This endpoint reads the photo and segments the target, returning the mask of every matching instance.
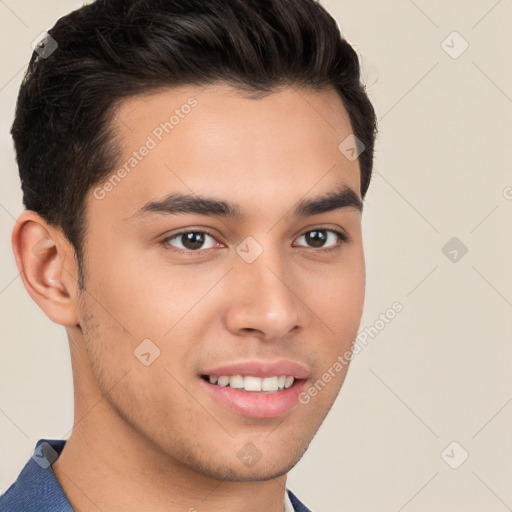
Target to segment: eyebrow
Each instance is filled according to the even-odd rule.
[[[165,214],[169,215],[188,214],[198,214],[216,217],[229,218],[236,220],[243,220],[246,216],[245,212],[237,203],[189,194],[177,193],[171,193],[162,199],[150,201],[143,206],[130,217],[143,218],[153,214]],[[362,213],[363,203],[356,193],[349,186],[343,185],[337,189],[317,197],[300,200],[295,207],[293,214],[297,219],[345,208],[354,208]]]

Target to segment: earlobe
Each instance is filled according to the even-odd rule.
[[[34,211],[26,210],[19,217],[13,229],[11,239],[15,260],[25,287],[32,298],[53,322],[66,326],[75,326],[78,322],[75,305],[78,286],[76,281],[74,269],[65,267],[74,264],[73,254],[69,254],[71,247],[56,227],[51,226]]]

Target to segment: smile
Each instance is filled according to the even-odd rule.
[[[222,387],[228,387],[236,389],[242,389],[251,392],[279,392],[292,386],[295,380],[293,376],[285,376],[287,375],[264,377],[264,378],[253,376],[232,375],[234,376],[203,376],[203,378],[208,379],[210,383]]]
[[[201,375],[199,381],[208,396],[216,406],[242,416],[262,419],[279,417],[290,413],[294,407],[299,405],[298,397],[306,387],[308,379],[297,379],[291,376],[254,377],[249,375],[216,376]]]

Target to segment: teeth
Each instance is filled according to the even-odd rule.
[[[224,387],[228,386],[238,389],[243,389],[247,391],[258,391],[275,392],[291,387],[295,379],[293,376],[276,376],[261,378],[259,377],[235,375],[233,376],[221,376],[217,377],[213,376],[209,376],[209,382]]]
[[[228,385],[230,381],[230,377],[226,376],[220,376],[217,383],[218,385],[224,387]]]
[[[270,377],[266,378],[263,378],[261,382],[261,390],[264,391],[277,391],[278,389],[278,377]]]
[[[231,376],[229,379],[229,383],[230,387],[235,388],[244,388],[244,377],[239,375],[235,375],[237,376]]]
[[[257,377],[247,376],[245,377],[244,378],[244,389],[247,391],[261,391],[262,387],[262,381],[263,379]]]
[[[294,378],[291,376],[287,376],[285,380],[285,384],[284,386],[285,388],[289,388],[293,383],[294,382]]]

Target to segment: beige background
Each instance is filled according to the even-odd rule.
[[[374,178],[367,197],[363,218],[367,267],[367,295],[361,331],[373,325],[396,300],[405,308],[355,357],[340,396],[303,459],[289,474],[288,486],[315,511],[512,511],[512,381],[510,377],[512,310],[512,198],[511,147],[512,133],[511,0],[435,1],[326,0],[324,4],[338,20],[345,35],[363,57],[366,81],[380,120]],[[17,90],[31,54],[30,42],[61,16],[82,3],[69,0],[0,0],[2,62],[0,84],[1,133],[0,244],[1,359],[0,365],[0,491],[5,491],[29,458],[39,437],[67,438],[72,424],[72,378],[65,329],[51,323],[31,300],[20,280],[10,249],[10,230],[23,205],[9,132]],[[469,249],[454,263],[441,250],[455,236]],[[457,58],[451,58],[464,46],[456,31],[470,46]],[[458,464],[466,451],[470,457],[455,470],[448,466]]]

